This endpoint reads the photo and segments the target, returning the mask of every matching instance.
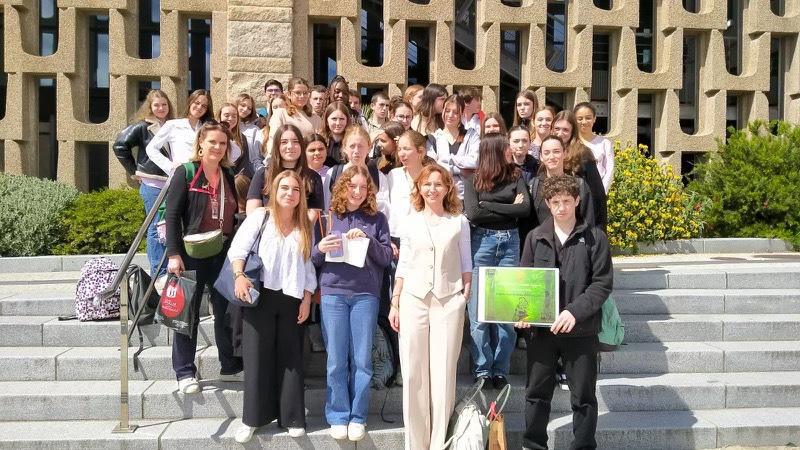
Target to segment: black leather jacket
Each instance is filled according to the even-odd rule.
[[[125,169],[128,175],[153,176],[166,178],[167,176],[155,163],[150,160],[145,150],[147,145],[158,130],[160,124],[144,120],[137,123],[130,125],[119,133],[113,145],[113,150],[116,156]],[[139,148],[134,159],[133,151],[134,148]],[[165,155],[169,154],[165,148],[160,149]]]

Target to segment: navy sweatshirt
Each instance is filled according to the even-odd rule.
[[[358,228],[362,230],[370,241],[364,266],[360,268],[346,263],[332,262],[325,262],[325,254],[320,251],[317,245],[313,247],[311,258],[320,278],[321,295],[343,295],[368,294],[380,297],[384,269],[391,263],[392,253],[388,221],[383,213],[379,212],[372,216],[368,215],[360,210],[345,213],[342,217],[332,211],[332,218],[331,231],[344,234],[351,229]]]

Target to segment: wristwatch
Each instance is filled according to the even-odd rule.
[[[242,271],[237,271],[233,273],[234,277],[234,281],[235,280],[240,276],[244,276],[246,274]]]

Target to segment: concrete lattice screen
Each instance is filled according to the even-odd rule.
[[[135,58],[138,32],[137,0],[59,0],[59,47],[54,56],[36,57],[38,0],[2,0],[5,28],[5,69],[8,74],[7,114],[0,124],[0,139],[4,140],[6,172],[37,174],[36,110],[33,101],[37,77],[47,76],[56,78],[58,102],[58,179],[85,187],[85,143],[111,141],[137,107],[136,84],[141,80],[160,78],[162,88],[172,97],[177,109],[182,109],[187,89],[187,45],[186,18],[198,17],[212,19],[211,86],[215,104],[244,90],[260,101],[264,82],[271,77],[284,81],[294,74],[310,78],[312,71],[312,23],[336,23],[338,30],[337,70],[349,80],[368,86],[388,85],[390,94],[397,94],[406,85],[408,26],[431,28],[430,80],[449,86],[483,85],[485,110],[495,110],[500,89],[500,31],[512,29],[522,31],[521,86],[536,86],[542,102],[548,89],[565,92],[572,102],[589,100],[592,82],[592,42],[594,33],[610,34],[609,136],[627,142],[636,142],[639,93],[653,95],[654,146],[658,156],[679,169],[682,152],[713,151],[716,139],[725,135],[727,97],[738,95],[742,120],[768,118],[770,79],[770,39],[784,36],[783,118],[796,122],[800,115],[800,0],[786,0],[783,17],[772,14],[769,0],[744,0],[741,39],[741,75],[731,75],[726,69],[723,33],[727,26],[727,0],[701,0],[696,14],[686,11],[679,0],[657,1],[654,34],[654,72],[641,72],[636,65],[636,33],[639,17],[639,0],[613,0],[610,11],[596,7],[593,0],[568,0],[566,71],[553,73],[545,66],[546,0],[526,0],[518,7],[504,5],[498,0],[478,0],[475,69],[461,70],[453,66],[454,0],[429,0],[426,5],[403,0],[384,0],[384,58],[381,67],[361,65],[359,0],[161,0],[161,55],[152,61]],[[86,21],[89,14],[109,14],[110,115],[105,123],[88,124],[88,78]],[[696,133],[690,136],[681,131],[679,117],[684,35],[696,36],[699,56]],[[116,186],[124,179],[124,173],[113,156],[109,160],[110,185]]]

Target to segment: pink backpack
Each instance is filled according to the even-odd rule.
[[[119,269],[108,257],[98,257],[87,260],[82,267],[80,277],[77,284],[75,299],[75,307],[77,318],[81,321],[101,320],[119,317],[120,303],[119,289],[114,295],[99,301],[94,298],[111,285]]]

